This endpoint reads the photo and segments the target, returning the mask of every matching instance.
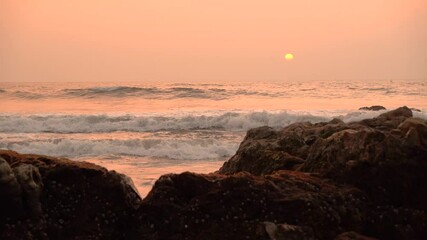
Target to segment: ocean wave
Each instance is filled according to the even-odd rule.
[[[124,115],[120,116],[100,115],[31,115],[27,116],[17,115],[0,115],[0,132],[9,133],[35,133],[40,132],[63,133],[79,133],[114,132],[118,131],[137,132],[174,131],[206,129],[207,130],[245,131],[251,128],[267,125],[274,127],[282,127],[295,122],[302,121],[318,122],[322,121],[326,121],[330,118],[305,114],[300,114],[284,112],[267,112],[253,112],[247,113],[231,112],[215,115],[188,115],[180,117],[172,116],[144,116]]]
[[[138,95],[148,95],[159,94],[162,92],[159,88],[153,87],[149,87],[145,88],[141,87],[115,86],[117,87],[95,87],[91,88],[69,89],[65,89],[61,91],[69,96],[78,97],[85,97],[92,98],[98,96],[123,97]]]
[[[73,97],[82,97],[86,98],[107,97],[114,97],[118,98],[127,97],[139,97],[153,99],[165,99],[188,98],[217,99],[223,99],[229,97],[230,93],[223,89],[205,89],[189,87],[172,87],[168,88],[146,87],[136,87],[118,86],[116,87],[96,87],[92,88],[72,89],[65,89],[61,91],[66,95],[64,96]]]
[[[107,155],[133,156],[146,157],[154,157],[184,160],[217,159],[227,157],[229,157],[234,154],[238,147],[238,143],[232,142],[227,142],[210,139],[143,139],[121,140],[108,139],[100,140],[75,139],[55,138],[57,139],[33,140],[28,139],[23,141],[0,142],[0,149],[5,149],[17,151],[21,153],[27,153],[38,154],[61,157],[81,157]]]
[[[12,93],[13,96],[18,98],[29,99],[37,99],[44,98],[45,96],[45,95],[37,93],[24,91],[16,91]]]
[[[382,87],[370,87],[366,88],[362,88],[361,90],[372,91],[388,91],[389,89],[390,88]]]
[[[136,97],[148,99],[165,99],[163,100],[190,98],[199,99],[224,100],[237,96],[281,97],[286,95],[285,92],[278,92],[260,91],[241,89],[233,89],[221,88],[221,85],[195,87],[191,86],[173,86],[164,88],[160,87],[146,87],[124,86],[102,87],[74,88],[66,88],[51,92],[42,92],[21,90],[17,91],[13,91],[9,93],[10,96],[16,98],[29,99],[52,98],[83,98],[87,99],[102,98],[117,98]],[[4,92],[8,93],[4,90],[0,89],[0,93]]]

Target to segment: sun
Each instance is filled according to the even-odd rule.
[[[294,55],[291,53],[287,53],[285,56],[286,61],[292,61],[294,59]]]

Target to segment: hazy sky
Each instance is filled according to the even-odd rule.
[[[256,81],[314,79],[427,79],[427,0],[421,0],[263,0],[103,0],[0,0],[0,81],[224,81]],[[294,61],[285,61],[284,56],[288,51],[295,55]]]

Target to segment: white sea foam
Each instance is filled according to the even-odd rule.
[[[283,112],[256,112],[246,113],[230,112],[210,116],[206,115],[166,116],[157,116],[145,117],[129,115],[118,116],[98,115],[66,115],[30,116],[8,115],[0,116],[0,145],[0,149],[14,150],[23,153],[32,153],[56,156],[73,157],[110,155],[122,156],[121,155],[160,157],[182,160],[215,159],[229,157],[234,154],[247,129],[266,125],[279,128],[295,122],[306,121],[313,122],[327,121],[335,117],[339,118],[346,122],[359,121],[363,119],[376,117],[386,111],[358,111],[338,116],[327,114],[320,116]],[[415,117],[427,119],[427,113],[413,111]]]
[[[105,140],[91,140],[56,138],[57,139],[34,140],[30,141],[26,139],[22,141],[18,141],[0,142],[0,149],[5,149],[17,151],[21,153],[30,153],[54,156],[69,157],[95,156],[106,155],[123,155],[145,157],[143,156],[156,157],[161,157],[180,160],[217,159],[232,156],[238,148],[238,142],[232,142],[222,141],[211,139],[182,139],[178,140],[174,139],[147,139],[115,140],[111,139]]]
[[[359,111],[351,112],[343,116],[338,117],[343,120],[345,122],[355,122],[360,121],[364,119],[374,118],[379,116],[379,115],[388,111],[390,110],[381,110],[379,111]],[[412,111],[414,117],[418,118],[427,119],[427,113],[425,112]]]
[[[339,118],[346,122],[352,122],[375,117],[386,111],[382,111],[357,111],[335,116],[331,114],[315,115],[310,114],[292,113],[284,111],[280,112],[251,112],[247,113],[237,112],[228,112],[220,114],[208,115],[160,116],[146,116],[124,115],[119,116],[105,115],[31,115],[27,116],[19,115],[0,115],[0,132],[9,133],[35,133],[40,132],[63,133],[100,133],[121,131],[132,132],[178,131],[187,130],[200,130],[198,129],[211,130],[245,131],[251,128],[262,126],[283,127],[295,122],[306,121],[314,123],[324,121],[328,121],[334,117]],[[423,112],[419,112],[413,111],[415,117],[427,119],[427,114]]]
[[[23,133],[49,132],[58,133],[85,133],[108,132],[120,131],[139,132],[150,132],[164,130],[173,131],[207,129],[216,129],[234,131],[245,131],[251,128],[267,125],[274,127],[282,127],[295,122],[302,121],[318,122],[328,120],[328,117],[324,117],[305,114],[297,114],[285,112],[275,112],[253,112],[247,113],[229,112],[217,115],[190,115],[178,117],[170,116],[144,116],[124,115],[120,116],[98,115],[32,115],[28,116],[16,115],[0,115],[0,132]]]

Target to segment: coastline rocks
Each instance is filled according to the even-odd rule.
[[[293,156],[280,148],[280,144],[278,140],[278,135],[272,128],[266,127],[257,128],[249,130],[245,139],[241,144],[237,153],[229,160],[225,164],[218,172],[224,174],[236,173],[240,171],[246,171],[256,175],[258,175],[270,173],[276,170],[294,170],[304,162],[302,158]],[[244,163],[241,159],[248,159]],[[295,139],[297,145],[299,140],[300,139]]]
[[[1,212],[0,239],[122,239],[131,235],[133,226],[133,215],[140,204],[141,200],[127,179],[122,175],[93,164],[35,155],[23,155],[10,151],[1,150],[0,155],[0,179],[1,209],[8,209],[6,213]]]
[[[329,179],[338,184],[352,185],[367,194],[369,203],[374,209],[365,218],[369,226],[361,233],[386,239],[418,239],[422,236],[427,236],[426,226],[427,220],[427,189],[421,183],[427,183],[427,125],[427,120],[413,118],[411,110],[405,106],[395,110],[384,113],[373,119],[368,119],[348,124],[335,120],[328,123],[296,123],[274,132],[270,129],[267,138],[256,138],[248,134],[235,155],[220,168],[219,173],[226,174],[234,174],[240,171],[249,171],[253,174],[260,175],[272,174],[279,169],[286,168],[286,165],[273,165],[291,157],[301,159],[302,163],[297,166],[297,171],[313,173],[320,177]],[[286,156],[286,158],[272,160],[270,156]],[[268,154],[258,154],[259,148]]]
[[[365,194],[354,187],[337,185],[331,182],[306,173],[282,170],[270,175],[256,176],[243,172],[231,175],[185,173],[164,175],[158,180],[150,193],[143,201],[140,212],[142,218],[146,221],[143,233],[143,239],[151,239],[156,236],[160,239],[331,239],[340,233],[350,230],[362,230],[363,221],[367,207]],[[286,238],[272,238],[272,236],[282,236]]]
[[[306,122],[292,124],[280,130],[264,127],[249,130],[235,155],[215,173],[209,174],[186,173],[162,175],[144,200],[140,198],[129,177],[92,164],[51,157],[26,154],[22,155],[11,151],[0,151],[0,239],[201,239],[263,239],[267,240],[298,239],[358,239],[362,240],[385,239],[425,239],[427,235],[427,175],[427,120],[413,118],[410,108],[404,107],[381,114],[377,118],[348,123],[335,119],[328,122],[314,124]]]
[[[375,111],[386,110],[386,108],[382,106],[378,105],[374,105],[370,107],[362,107],[358,109],[360,110],[371,111]]]
[[[398,127],[400,123],[401,123],[407,119],[413,117],[412,111],[407,107],[405,106],[406,107],[401,107],[391,111],[387,112],[384,113],[375,118],[371,119],[366,119],[359,122],[362,125],[377,129],[377,130],[381,130],[385,131],[394,129]]]

